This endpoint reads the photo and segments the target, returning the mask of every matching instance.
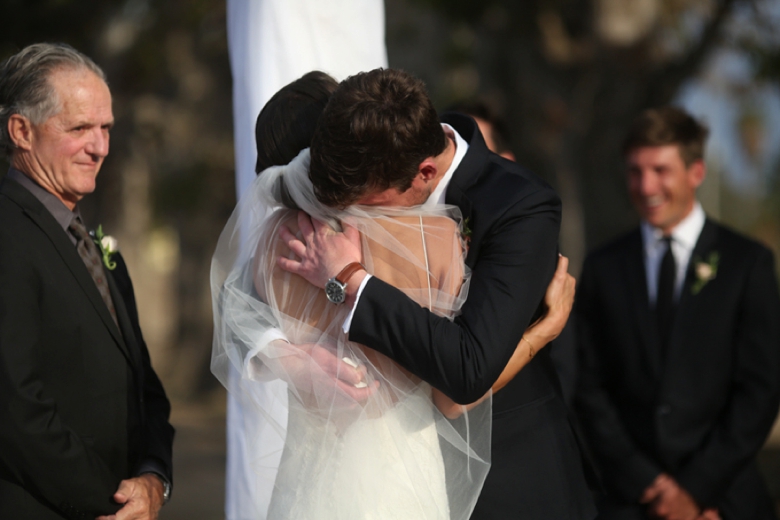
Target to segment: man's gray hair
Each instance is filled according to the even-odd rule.
[[[37,43],[26,47],[0,64],[0,154],[10,155],[15,147],[8,134],[8,121],[12,115],[17,114],[24,116],[34,124],[40,124],[59,112],[62,107],[56,91],[48,80],[53,71],[60,69],[86,69],[105,81],[105,75],[101,68],[88,57],[67,44]]]

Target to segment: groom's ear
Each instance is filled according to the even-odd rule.
[[[421,162],[418,168],[418,175],[422,181],[426,183],[430,182],[437,178],[438,172],[438,166],[435,161],[435,157],[428,157]]]

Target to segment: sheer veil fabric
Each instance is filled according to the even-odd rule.
[[[368,271],[395,286],[435,314],[454,319],[466,297],[469,281],[459,229],[460,211],[452,206],[393,208],[351,207],[341,211],[318,204],[308,177],[309,154],[307,149],[288,165],[271,168],[260,174],[238,205],[221,236],[212,262],[211,279],[215,325],[211,370],[234,395],[271,425],[284,444],[267,519],[468,519],[489,469],[491,422],[491,398],[455,419],[446,419],[433,404],[432,388],[383,355],[348,340],[341,327],[350,309],[328,302],[322,290],[276,266],[278,256],[292,256],[285,243],[277,237],[282,224],[297,232],[297,211],[284,207],[280,201],[290,199],[305,212],[339,230],[341,221],[357,227],[361,235],[364,263]],[[353,401],[320,366],[323,349],[365,369],[367,385],[380,384],[365,402]],[[259,472],[280,455],[246,439],[252,453],[249,464]],[[259,381],[282,380],[287,386],[271,399],[253,399]],[[288,425],[273,421],[275,407],[289,407]],[[239,381],[226,377],[231,367],[242,375]]]

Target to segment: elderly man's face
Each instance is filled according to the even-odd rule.
[[[54,194],[72,209],[83,196],[94,191],[97,174],[109,150],[109,131],[114,122],[111,105],[111,95],[105,82],[91,72],[65,69],[53,72],[49,80],[59,96],[62,110],[39,125],[32,125],[29,154],[25,172],[45,188]]]

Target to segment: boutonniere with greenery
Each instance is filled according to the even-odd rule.
[[[708,282],[714,279],[717,275],[719,260],[719,254],[716,250],[710,253],[707,262],[697,257],[694,261],[694,270],[696,279],[692,287],[692,294],[697,295]]]
[[[472,232],[472,230],[469,225],[470,221],[470,217],[467,217],[462,221],[461,226],[461,237],[465,244],[467,249],[470,243]]]
[[[118,252],[118,242],[113,236],[103,234],[102,225],[99,225],[96,231],[92,232],[93,241],[101,252],[103,262],[106,268],[113,271],[116,267],[116,262],[112,260],[112,256]]]

